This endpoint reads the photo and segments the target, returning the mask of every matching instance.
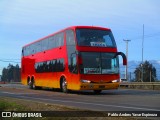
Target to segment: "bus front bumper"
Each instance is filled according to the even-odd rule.
[[[118,89],[120,83],[118,82],[114,83],[82,83],[80,87],[80,90],[105,90],[114,89]]]

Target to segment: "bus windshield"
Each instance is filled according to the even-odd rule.
[[[118,57],[114,57],[115,55],[115,53],[106,53],[90,52],[81,52],[82,62],[81,69],[80,67],[80,72],[83,74],[119,74],[119,66],[118,61],[119,63]]]
[[[100,47],[116,47],[116,44],[113,36],[111,31],[110,30],[106,30],[92,29],[77,29],[76,32],[77,39],[79,47],[80,46],[85,46]]]

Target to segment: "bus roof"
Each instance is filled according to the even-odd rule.
[[[95,26],[72,26],[68,27],[59,31],[48,35],[44,37],[34,41],[23,46],[24,47],[25,47],[32,44],[42,40],[49,37],[61,32],[62,32],[68,29],[77,29],[78,28],[83,29],[81,28],[88,29],[96,29],[107,30],[111,30],[108,28],[101,27]]]

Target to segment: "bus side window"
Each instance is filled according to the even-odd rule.
[[[75,45],[74,34],[75,33],[71,30],[67,30],[66,33],[67,46],[68,45]]]
[[[59,47],[64,45],[64,33],[62,32],[63,33],[59,33],[55,35],[56,47]]]
[[[42,51],[44,51],[48,49],[48,38],[47,38],[41,41],[41,47]]]
[[[51,36],[49,39],[49,43],[47,44],[49,44],[48,49],[51,49],[56,47],[56,43],[55,36]]]
[[[30,46],[27,46],[26,49],[27,53],[26,51],[27,55],[28,55],[32,54],[30,52]]]

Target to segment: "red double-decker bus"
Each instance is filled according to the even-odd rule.
[[[38,40],[32,43],[26,45],[22,48],[22,52],[21,67],[22,67],[21,74],[21,80],[24,85],[29,85],[30,89],[35,89],[43,87],[60,88],[64,92],[68,92],[68,90],[92,90],[96,93],[100,93],[102,90],[115,89],[119,87],[120,78],[119,61],[118,55],[121,55],[123,59],[123,64],[126,65],[126,56],[122,52],[118,52],[115,40],[110,29],[106,28],[90,26],[72,26]]]

